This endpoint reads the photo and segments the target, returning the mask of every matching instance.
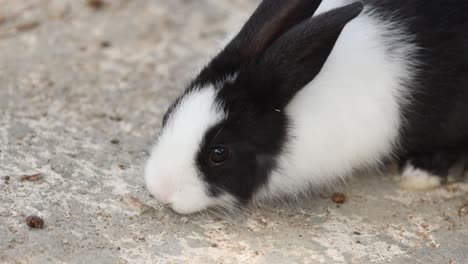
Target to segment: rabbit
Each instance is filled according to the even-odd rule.
[[[468,2],[460,0],[369,0],[358,2],[351,0],[263,0],[236,36],[200,72],[169,108],[163,117],[162,128],[145,167],[145,180],[148,191],[160,202],[181,214],[191,214],[207,209],[220,208],[227,211],[241,209],[254,202],[272,199],[297,198],[308,192],[346,180],[356,170],[378,168],[391,159],[400,164],[403,185],[416,189],[431,188],[444,183],[451,167],[455,165],[468,146],[468,12]]]

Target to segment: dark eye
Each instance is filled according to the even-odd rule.
[[[215,165],[219,165],[223,163],[228,159],[230,155],[230,151],[227,147],[221,146],[217,146],[213,148],[212,147],[210,154],[209,159],[211,163]]]

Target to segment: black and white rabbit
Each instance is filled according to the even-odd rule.
[[[455,163],[468,147],[468,0],[368,0],[361,2],[339,0],[264,0],[236,37],[206,66],[164,115],[162,131],[147,163],[145,177],[148,189],[158,200],[180,213],[191,213],[211,207],[234,208],[255,200],[299,195],[316,187],[333,184],[350,175],[353,170],[378,166],[390,159],[401,160],[403,181],[415,188],[435,186],[441,183]]]

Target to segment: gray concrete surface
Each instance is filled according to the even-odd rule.
[[[337,189],[347,194],[347,202],[338,207],[326,196],[313,196],[297,203],[263,205],[247,213],[232,217],[205,213],[193,216],[183,217],[161,208],[148,194],[144,187],[142,167],[154,134],[158,131],[161,115],[164,109],[202,62],[216,51],[217,43],[249,13],[258,1],[236,0],[107,0],[107,5],[97,11],[89,7],[84,0],[0,0],[0,263],[307,263],[468,263],[468,217],[461,208],[468,200],[468,185],[459,183],[430,192],[417,193],[400,190],[397,178],[391,175],[370,174],[356,177]],[[45,228],[36,230],[27,227],[25,220],[28,215],[38,215],[45,220]],[[36,181],[23,180],[22,176],[41,172],[42,178]]]

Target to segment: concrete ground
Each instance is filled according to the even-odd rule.
[[[142,174],[142,166],[164,110],[202,63],[215,52],[218,44],[254,7],[258,1],[237,0],[106,0],[105,6],[91,6],[84,0],[0,0],[0,263],[313,263],[468,263],[468,207],[468,184],[455,184],[429,192],[409,192],[399,189],[397,178],[391,175],[369,175],[356,177],[337,189],[346,195],[347,201],[340,206],[333,203],[328,194],[313,196],[296,204],[268,204],[236,217],[204,213],[187,217],[180,216],[158,206],[145,189]],[[30,229],[25,222],[29,215],[39,215],[44,221],[44,229]]]

